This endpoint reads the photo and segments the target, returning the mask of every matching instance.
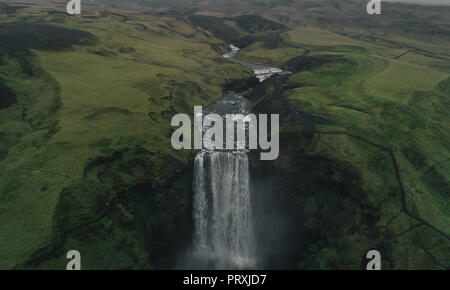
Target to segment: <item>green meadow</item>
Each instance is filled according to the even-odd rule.
[[[1,112],[0,133],[2,137],[0,143],[2,155],[0,173],[0,247],[1,251],[0,268],[24,267],[42,262],[41,254],[50,259],[45,252],[70,242],[70,238],[58,228],[58,215],[63,193],[67,188],[77,188],[90,179],[99,182],[95,174],[87,175],[87,165],[97,158],[107,158],[119,152],[133,151],[134,155],[148,158],[153,167],[148,173],[136,164],[131,165],[137,172],[126,172],[117,184],[137,183],[135,179],[142,179],[151,186],[160,187],[191,158],[193,152],[176,152],[170,145],[171,128],[170,119],[176,113],[191,113],[193,106],[207,104],[221,97],[223,84],[233,80],[252,76],[250,71],[238,65],[224,61],[214,47],[226,52],[226,44],[184,22],[162,17],[129,13],[125,23],[120,15],[95,11],[82,16],[68,17],[51,6],[29,6],[19,10],[13,19],[0,13],[0,21],[9,25],[0,27],[2,35],[7,35],[10,27],[18,30],[22,38],[10,40],[16,45],[14,52],[4,49],[0,71],[1,84],[13,89],[17,96],[17,102]],[[77,42],[67,47],[58,47],[53,39],[43,40],[51,26],[63,28],[56,37],[78,38],[78,31],[85,32],[89,39],[84,46]],[[81,227],[87,227],[98,214],[87,211],[75,211],[73,219],[87,220]],[[115,230],[109,244],[126,243],[127,233]],[[80,206],[89,208],[94,202],[85,191],[86,198]],[[94,265],[104,265],[95,260],[96,248],[92,246],[87,251],[93,255]],[[118,259],[117,267],[130,267],[125,258]],[[160,224],[164,216],[154,216],[155,224]],[[100,187],[107,196],[113,189]],[[118,201],[117,211],[127,211]],[[28,30],[35,22],[43,25]],[[131,256],[145,256],[136,250]],[[56,262],[50,262],[49,267],[58,267]]]
[[[293,72],[288,78],[265,85],[263,97],[259,90],[253,100],[258,110],[265,112],[275,112],[280,109],[280,100],[286,100],[297,109],[315,120],[316,133],[314,139],[299,148],[303,164],[319,157],[325,158],[336,167],[334,173],[357,171],[358,188],[350,193],[359,201],[355,203],[345,201],[346,197],[336,201],[341,212],[354,212],[353,216],[343,217],[340,222],[351,228],[339,226],[335,235],[325,231],[319,233],[330,240],[321,239],[314,245],[309,247],[299,263],[299,268],[332,268],[347,267],[352,268],[349,256],[357,260],[357,255],[372,245],[377,245],[389,252],[385,266],[397,269],[426,268],[448,268],[448,236],[450,232],[450,219],[448,203],[449,191],[449,111],[450,59],[421,56],[419,61],[412,52],[396,58],[402,53],[401,49],[367,42],[317,28],[297,28],[281,34],[283,41],[277,49],[267,49],[259,42],[245,48],[239,56],[243,60],[267,63],[283,67]],[[306,198],[300,195],[296,197],[299,211],[308,211],[306,204],[313,208],[319,206],[317,197]],[[375,225],[370,228],[364,220],[364,212],[368,207],[377,213]],[[442,46],[418,43],[440,56]],[[297,63],[291,61],[291,54],[304,54]],[[290,136],[293,125],[284,128],[280,134]],[[336,192],[325,197],[327,201],[336,199]],[[318,191],[316,185],[311,185],[310,190]],[[301,175],[306,173],[298,169],[296,174]],[[308,173],[305,182],[313,178]],[[312,215],[317,212],[310,209]]]

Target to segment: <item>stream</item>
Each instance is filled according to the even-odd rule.
[[[247,150],[209,150],[203,149],[196,156],[194,161],[193,200],[193,213],[194,225],[193,246],[191,256],[191,263],[195,268],[206,269],[258,269],[257,241],[255,240],[252,207],[253,194],[251,188],[248,154]],[[251,103],[243,96],[243,92],[226,91],[222,98],[206,108],[204,114],[216,113],[223,117],[227,114],[241,114],[245,115],[251,113]],[[262,66],[242,61],[235,58],[240,49],[230,44],[230,52],[226,53],[223,57],[252,69],[260,83],[275,74],[284,74],[289,73],[278,68]]]

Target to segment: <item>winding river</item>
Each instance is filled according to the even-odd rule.
[[[246,150],[208,150],[204,149],[197,154],[194,161],[193,202],[194,233],[192,255],[194,267],[204,269],[254,269],[258,268],[257,242],[254,235],[254,227],[252,209],[252,202],[253,196],[250,184],[249,162]],[[223,117],[227,114],[241,114],[245,115],[251,112],[250,102],[239,92],[227,91],[221,99],[205,108],[205,115],[215,113]],[[289,73],[278,68],[262,66],[242,61],[235,58],[240,49],[230,44],[231,51],[222,56],[252,69],[256,77],[261,82],[273,75]]]

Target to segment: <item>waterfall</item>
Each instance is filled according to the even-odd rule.
[[[255,245],[253,233],[251,207],[251,197],[248,158],[244,151],[201,151],[196,155],[194,166],[194,199],[193,203],[194,225],[194,256],[206,266],[218,269],[251,269],[256,266],[255,251]]]
[[[202,268],[213,269],[253,269],[257,267],[256,245],[252,217],[252,199],[250,187],[249,163],[247,154],[245,150],[226,151],[202,150],[196,156],[194,161],[193,204],[194,232],[192,258],[192,263]],[[237,113],[245,115],[250,112],[250,102],[239,93],[228,91],[222,98],[209,106],[207,111],[223,116],[230,113]],[[238,47],[230,45],[231,51],[223,56],[235,62],[239,63],[252,69],[259,80],[263,81],[274,74],[285,74],[290,73],[277,68],[266,67],[245,62],[235,59],[235,55],[240,51]]]

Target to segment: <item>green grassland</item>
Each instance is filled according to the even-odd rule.
[[[315,233],[323,237],[303,251],[299,264],[299,268],[355,268],[353,262],[361,252],[370,247],[384,249],[385,268],[404,269],[419,268],[440,269],[449,267],[448,236],[450,232],[449,195],[449,105],[450,70],[444,69],[450,64],[450,59],[427,57],[396,57],[402,49],[359,40],[316,28],[298,28],[281,34],[284,45],[274,50],[269,50],[259,43],[246,47],[239,56],[244,60],[259,62],[258,56],[269,58],[266,62],[290,69],[294,73],[281,81],[281,85],[269,84],[255,95],[252,100],[257,109],[264,112],[285,112],[279,100],[286,100],[296,108],[315,119],[316,134],[313,140],[297,148],[300,161],[290,166],[297,176],[307,175],[298,182],[305,184],[299,193],[292,198],[297,201],[297,211],[310,212],[300,218],[306,219],[317,214],[317,206],[335,202],[339,209],[332,218],[341,220],[337,223],[324,216],[333,212],[333,208],[322,212],[325,230]],[[333,175],[341,173],[344,177],[328,177],[336,189],[341,182],[348,187],[356,181],[359,187],[348,192],[348,196],[339,196],[339,192],[323,193],[326,198],[321,199],[319,194],[309,197],[301,193],[310,190],[319,193],[322,186],[326,192],[329,188],[325,185],[306,185],[316,179],[304,163],[319,162],[316,158],[327,158],[325,164],[334,164]],[[291,62],[289,52],[300,48],[308,52],[296,62]],[[420,43],[424,47],[440,56],[442,46]],[[369,207],[377,214],[368,221],[364,213]],[[289,135],[293,125],[282,128],[282,135]],[[345,178],[345,172],[357,172],[357,177]],[[330,224],[335,224],[335,233],[330,233]],[[287,138],[284,142],[299,142]],[[354,212],[349,216],[344,216],[344,212]],[[297,153],[289,151],[290,157]],[[319,178],[319,184],[325,181]],[[296,138],[306,139],[301,135]]]
[[[449,269],[449,177],[449,135],[450,59],[445,41],[426,41],[424,35],[400,37],[391,31],[373,31],[362,26],[327,27],[319,21],[308,23],[299,11],[300,26],[294,13],[286,13],[283,7],[262,6],[266,18],[255,16],[237,17],[238,12],[224,18],[180,14],[175,11],[157,14],[88,7],[80,17],[64,15],[64,6],[16,4],[0,5],[0,36],[9,42],[0,42],[0,92],[8,96],[0,111],[0,268],[65,269],[67,250],[76,249],[83,253],[83,269],[148,269],[172,266],[178,250],[189,244],[191,231],[189,211],[192,174],[190,163],[195,152],[175,151],[170,146],[170,118],[177,113],[190,113],[194,105],[206,105],[221,97],[224,86],[234,80],[250,78],[250,70],[221,58],[230,41],[243,48],[238,57],[242,60],[285,68],[293,74],[270,79],[248,93],[255,111],[280,114],[282,122],[280,159],[272,163],[256,164],[252,173],[265,179],[276,178],[280,188],[276,193],[289,201],[285,211],[293,211],[297,233],[302,240],[291,260],[297,269],[354,269],[360,267],[361,253],[373,248],[381,249],[384,269]],[[314,121],[315,134],[306,133],[302,121],[296,122],[294,110]]]
[[[65,268],[65,258],[63,252],[71,247],[84,249],[87,268],[113,268],[152,267],[148,262],[148,250],[144,248],[145,238],[137,229],[129,229],[127,225],[111,225],[112,220],[131,218],[127,208],[131,202],[118,200],[118,190],[111,186],[131,187],[141,183],[156,190],[154,195],[177,194],[181,203],[186,202],[188,187],[178,192],[168,193],[161,190],[177,172],[186,166],[193,152],[176,152],[170,145],[170,118],[177,113],[191,113],[194,104],[203,105],[218,99],[222,93],[222,86],[232,80],[251,76],[250,71],[236,64],[225,62],[212,47],[226,48],[224,43],[185,22],[168,18],[130,13],[125,16],[98,11],[89,11],[81,16],[68,17],[51,6],[29,6],[20,10],[12,17],[8,14],[0,13],[1,34],[11,38],[3,49],[0,70],[0,83],[14,90],[18,102],[0,111],[1,117],[0,125],[2,154],[0,172],[0,268],[35,266],[48,259],[41,267]],[[118,167],[110,187],[99,184],[99,171],[103,172],[102,178],[109,174],[112,160],[118,155],[129,163],[130,169]],[[163,223],[169,231],[171,217],[165,207],[154,211],[150,226],[164,239],[158,228]],[[104,231],[104,227],[110,227],[101,242],[87,236],[83,242],[78,232],[71,238],[70,234],[76,231]],[[101,257],[125,247],[131,253],[121,253],[104,262]],[[96,208],[97,198],[111,200],[112,205]],[[148,163],[142,165],[134,163],[139,156]],[[134,236],[139,242],[127,246]],[[95,221],[99,224],[96,229],[89,228]]]

